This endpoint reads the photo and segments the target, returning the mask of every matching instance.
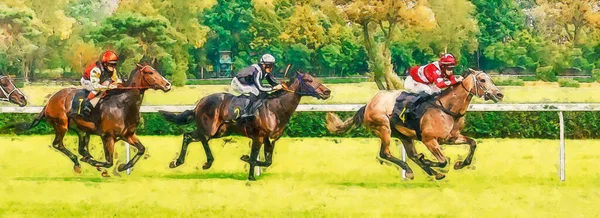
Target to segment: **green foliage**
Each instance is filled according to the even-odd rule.
[[[560,87],[572,87],[579,88],[580,86],[579,82],[573,79],[559,79],[558,82]]]
[[[558,115],[554,112],[469,112],[466,119],[464,134],[477,138],[542,138],[557,139],[559,132]],[[325,112],[300,112],[294,114],[284,134],[291,137],[321,137],[334,136],[325,129]],[[565,129],[567,138],[581,139],[600,138],[600,125],[597,121],[600,117],[600,112],[565,112]],[[141,135],[178,135],[195,129],[194,124],[179,126],[167,122],[158,113],[143,113],[142,122],[136,132]],[[29,122],[37,115],[31,114],[0,114],[0,127],[20,122]],[[340,136],[342,137],[376,137],[362,126]],[[23,134],[53,134],[52,128],[43,121],[42,124]],[[339,114],[341,118],[345,119],[353,116],[355,112],[344,112]],[[10,133],[8,129],[1,129],[0,133]]]
[[[550,66],[547,66],[543,67],[539,67],[536,71],[536,76],[538,80],[546,81],[548,82],[552,82],[557,81],[556,71],[555,73],[554,68],[555,67]]]
[[[495,79],[494,82],[497,86],[524,86],[524,82],[522,79],[518,78],[508,78],[504,79]]]
[[[593,69],[592,72],[592,77],[596,82],[600,82],[600,69]]]

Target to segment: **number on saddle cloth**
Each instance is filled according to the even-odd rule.
[[[418,139],[420,140],[421,138],[420,119],[424,113],[427,107],[418,107],[418,105],[415,105],[416,111],[413,111],[412,115],[408,116],[406,114],[406,109],[409,104],[413,104],[419,95],[420,94],[406,92],[402,92],[400,96],[397,97],[392,116],[394,116],[394,120],[398,120],[404,124],[404,125],[410,129],[415,130]],[[419,103],[423,105],[423,102]]]
[[[89,91],[85,89],[81,89],[76,92],[73,98],[71,110],[72,113],[77,114],[81,114],[82,110],[81,111],[82,102],[86,99],[90,92],[91,91]]]
[[[226,119],[225,120],[229,121],[233,121],[240,117],[244,112],[244,111],[249,105],[251,103],[249,97],[245,95],[239,95],[241,96],[237,96],[233,97],[229,104],[228,111],[226,115]]]

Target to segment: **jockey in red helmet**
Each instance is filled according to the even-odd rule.
[[[123,82],[118,76],[117,72],[116,67],[118,61],[118,57],[116,53],[112,51],[107,51],[102,54],[101,60],[90,64],[86,68],[80,81],[84,88],[90,91],[88,97],[82,103],[82,111],[88,116],[97,101],[95,101],[92,105],[92,101],[101,90],[108,89],[114,89]]]
[[[430,96],[435,95],[440,93],[442,89],[462,81],[462,76],[454,77],[454,70],[457,64],[457,59],[451,54],[447,53],[442,55],[439,61],[434,62],[424,66],[415,66],[410,69],[404,84],[405,89],[410,92],[419,94],[418,98],[415,98],[413,103],[408,105],[406,111],[407,113],[412,112],[419,103],[427,100]]]

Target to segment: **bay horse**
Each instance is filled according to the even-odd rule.
[[[77,133],[79,141],[78,152],[82,156],[81,160],[97,168],[105,178],[109,176],[105,168],[113,167],[114,144],[119,140],[124,140],[135,147],[138,151],[127,164],[118,165],[118,171],[123,171],[134,166],[139,159],[144,153],[145,149],[135,133],[140,121],[140,109],[145,91],[149,89],[169,91],[172,84],[150,65],[143,65],[137,64],[132,72],[124,87],[120,85],[117,89],[106,90],[106,95],[97,104],[92,111],[95,118],[89,121],[78,114],[72,114],[72,102],[76,94],[82,89],[68,88],[60,90],[49,99],[47,104],[35,119],[27,128],[31,128],[37,125],[43,118],[55,131],[55,137],[52,146],[67,156],[74,164],[74,172],[81,173],[80,165],[75,154],[64,147],[63,139],[69,128]],[[105,162],[96,161],[90,154],[88,150],[90,135],[99,135],[102,139],[105,155]]]
[[[408,157],[424,170],[430,176],[434,176],[438,180],[444,179],[445,175],[430,168],[437,167],[444,168],[447,164],[447,159],[440,148],[440,144],[470,144],[470,150],[465,160],[456,162],[454,166],[456,170],[460,169],[471,164],[476,147],[476,140],[461,134],[465,120],[464,116],[473,96],[482,97],[486,100],[490,99],[495,103],[502,100],[504,96],[488,75],[482,71],[469,69],[469,73],[465,76],[463,81],[449,87],[433,99],[422,104],[428,104],[423,115],[419,120],[420,134],[406,125],[399,119],[391,119],[391,115],[395,105],[396,99],[401,93],[397,92],[380,92],[374,97],[352,117],[343,122],[335,113],[327,113],[326,124],[329,131],[333,133],[341,134],[362,123],[367,128],[373,131],[381,140],[380,150],[377,158],[380,162],[395,165],[405,170],[407,178],[414,179],[413,170],[403,161],[391,155],[389,148],[391,137],[396,137],[400,139],[406,151]],[[417,154],[414,144],[414,139],[420,139],[439,162],[435,162],[425,159],[423,154]]]
[[[259,108],[255,114],[255,118],[245,123],[236,123],[229,121],[232,116],[230,108],[237,97],[228,93],[217,93],[202,98],[197,104],[194,110],[188,110],[180,114],[176,114],[165,111],[159,111],[168,121],[178,124],[186,124],[196,121],[196,130],[184,133],[182,146],[178,158],[169,164],[170,169],[184,164],[189,143],[200,141],[203,146],[207,159],[202,168],[205,170],[211,168],[214,158],[208,143],[210,139],[227,136],[236,133],[252,139],[250,156],[244,154],[240,159],[250,164],[248,180],[255,180],[254,173],[255,166],[267,167],[272,164],[272,155],[276,141],[281,137],[291,117],[303,96],[310,96],[320,99],[328,99],[331,91],[323,85],[308,73],[297,73],[288,83],[282,83],[286,88],[272,93]],[[258,152],[263,144],[265,145],[264,153],[266,161],[257,161]]]
[[[19,105],[21,107],[23,107],[27,105],[27,101],[25,96],[14,84],[12,79],[8,76],[4,75],[0,75],[0,101],[7,102]]]

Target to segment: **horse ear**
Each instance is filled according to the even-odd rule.
[[[142,68],[144,66],[140,65],[142,64],[136,63],[136,65],[138,68]]]
[[[152,59],[151,66],[154,68],[156,68],[157,58],[156,57]]]
[[[476,73],[476,70],[472,69],[473,68],[468,68],[469,72],[474,73]]]

